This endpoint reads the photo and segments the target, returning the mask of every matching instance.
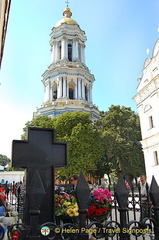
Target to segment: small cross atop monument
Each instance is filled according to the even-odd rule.
[[[38,128],[30,127],[28,130],[28,141],[20,140],[13,140],[12,151],[12,166],[26,168],[26,199],[25,218],[24,220],[26,224],[30,224],[30,218],[29,211],[36,210],[40,210],[39,220],[39,224],[49,221],[54,221],[54,167],[63,167],[67,165],[67,144],[59,142],[54,142],[54,130],[47,128]]]

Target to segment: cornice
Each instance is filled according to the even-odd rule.
[[[36,109],[39,111],[50,111],[52,109],[56,110],[60,108],[61,110],[61,106],[63,108],[72,108],[76,107],[80,108],[81,106],[81,108],[86,107],[90,109],[96,109],[98,112],[98,108],[94,105],[93,104],[91,105],[86,102],[83,100],[79,100],[75,99],[77,100],[63,99],[58,99],[58,100],[50,102],[44,104],[39,108]]]
[[[140,141],[143,147],[143,150],[146,150],[148,148],[157,146],[159,143],[159,133],[157,132],[154,136],[154,134]]]
[[[68,38],[68,39],[72,38],[70,39],[79,38],[82,42],[86,42],[87,41],[87,37],[85,36],[85,32],[79,29],[80,28],[75,28],[78,26],[75,26],[72,28],[71,29],[66,26],[65,28],[59,29],[57,30],[59,31],[53,31],[50,35],[51,39],[50,40],[50,44],[54,41],[60,41],[60,39],[64,36]]]
[[[87,80],[89,82],[93,83],[95,79],[94,80],[94,75],[91,75],[85,72],[80,72],[79,70],[77,74],[77,71],[76,73],[69,71],[65,71],[61,72],[55,71],[54,73],[50,72],[47,72],[44,77],[42,81],[44,83],[49,80],[49,81],[53,81],[55,79],[53,78],[64,77],[80,78]]]
[[[63,31],[67,32],[68,30],[68,32],[71,31],[75,33],[77,32],[81,32],[82,35],[85,36],[85,31],[81,29],[79,25],[73,25],[65,24],[65,23],[63,24],[57,28],[55,27],[54,27],[51,29],[52,31],[50,35],[59,33]]]
[[[71,65],[70,66],[68,62],[68,65],[64,66],[66,65],[59,64],[59,66],[54,64],[50,65],[48,69],[48,70],[45,71],[42,76],[43,78],[42,82],[43,81],[44,82],[49,78],[55,78],[65,76],[69,76],[85,78],[88,81],[94,82],[95,80],[94,75],[90,73],[89,69],[86,67],[82,66],[82,64],[78,64],[78,63],[75,64],[79,66],[74,67],[75,63]],[[53,69],[53,66],[57,66],[55,67]]]
[[[144,87],[132,98],[135,99],[138,104],[140,104],[146,99],[149,97],[150,97],[156,93],[159,88],[159,74],[154,78]]]

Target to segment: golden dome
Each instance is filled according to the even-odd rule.
[[[58,21],[55,27],[59,27],[60,25],[64,23],[72,25],[78,25],[78,23],[72,19],[68,17],[64,17],[66,18],[59,20],[61,21]]]
[[[63,13],[64,17],[64,18],[57,22],[56,26],[54,27],[59,27],[60,25],[64,23],[72,25],[78,25],[78,23],[71,18],[72,14],[72,11],[71,13],[70,8],[66,7]]]

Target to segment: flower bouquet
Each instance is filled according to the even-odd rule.
[[[56,219],[60,219],[64,222],[76,222],[77,220],[77,216],[79,215],[78,211],[78,207],[77,202],[75,197],[69,194],[65,193],[61,194],[55,194],[55,211]]]
[[[112,195],[110,191],[107,189],[102,189],[101,188],[94,190],[91,194],[91,195],[89,199],[87,211],[87,218],[91,221],[97,221],[103,223],[109,217],[111,210]]]

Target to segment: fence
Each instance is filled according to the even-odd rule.
[[[11,226],[8,230],[8,239],[26,239],[30,240],[37,239],[42,240],[46,239],[51,240],[85,240],[92,239],[90,240],[99,239],[114,239],[114,238],[122,240],[139,239],[150,239],[159,240],[159,188],[154,178],[152,180],[151,185],[149,191],[148,199],[146,202],[147,206],[153,205],[149,209],[149,217],[144,218],[143,219],[141,215],[142,211],[142,201],[140,192],[140,188],[138,189],[133,188],[129,189],[126,187],[125,182],[121,175],[116,186],[114,186],[114,191],[113,208],[110,216],[105,223],[101,224],[100,222],[91,222],[87,221],[86,215],[86,211],[88,199],[90,191],[82,173],[81,173],[79,178],[78,185],[76,189],[76,195],[79,207],[79,214],[78,223],[48,222],[38,226],[37,221],[38,216],[39,212],[35,210],[31,215],[31,222],[30,226],[26,226],[23,224],[17,223]]]

